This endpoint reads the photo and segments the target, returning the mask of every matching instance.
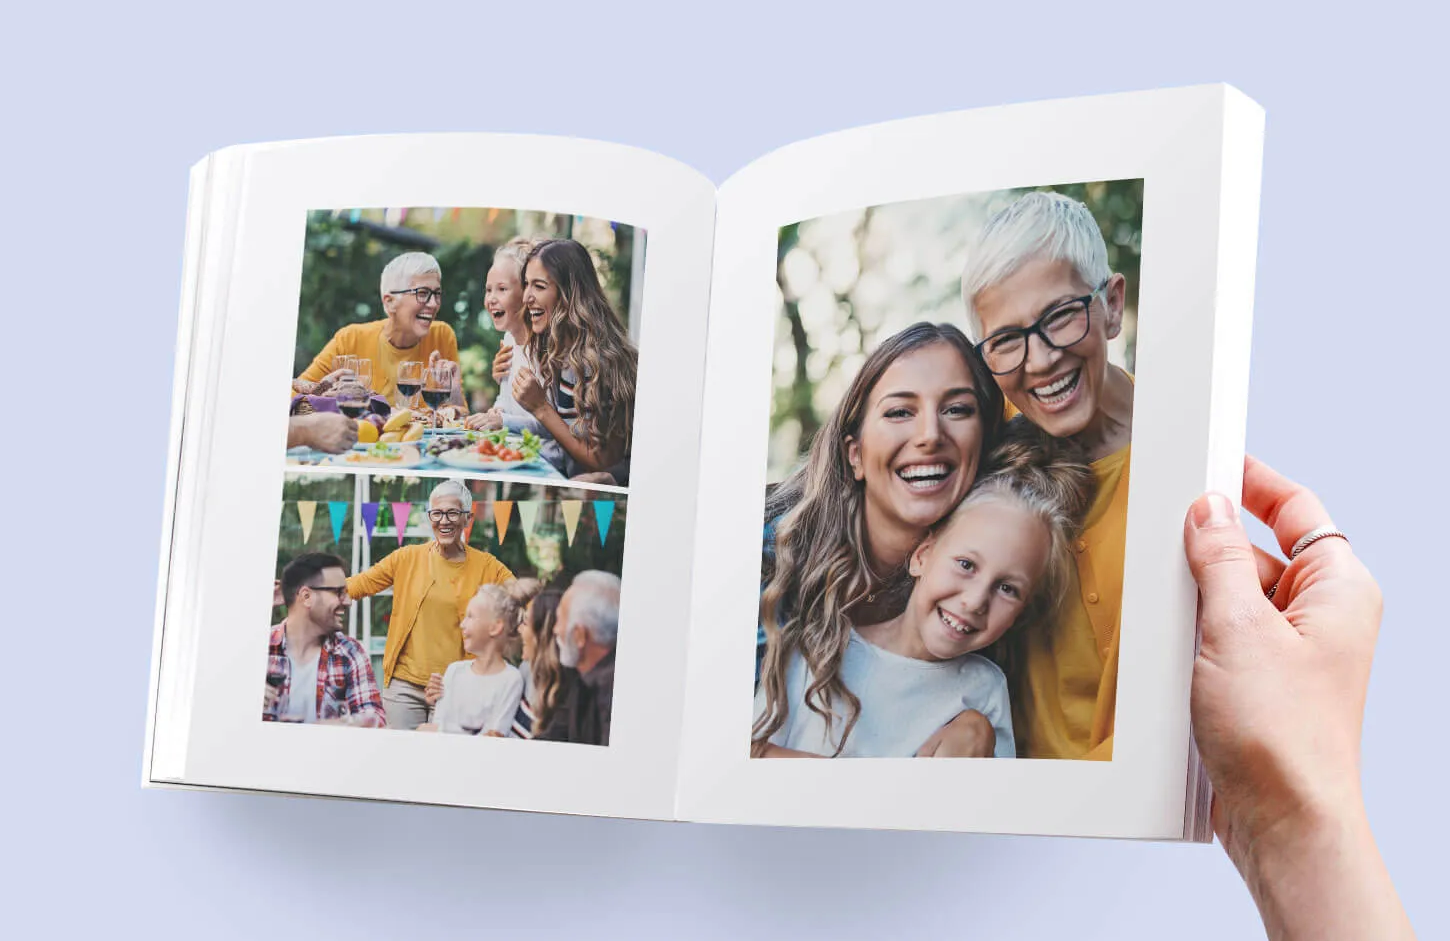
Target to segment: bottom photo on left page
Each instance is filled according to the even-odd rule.
[[[286,475],[279,524],[270,628],[257,642],[267,646],[265,676],[257,676],[260,721],[394,729],[429,734],[533,739],[591,746],[609,746],[627,498],[621,494],[493,480],[307,472]]]

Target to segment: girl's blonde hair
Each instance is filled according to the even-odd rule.
[[[767,641],[760,679],[767,706],[752,730],[752,754],[758,754],[789,717],[786,677],[793,655],[803,657],[811,678],[804,697],[805,706],[829,722],[833,707],[844,703],[847,735],[859,715],[859,701],[838,676],[850,638],[850,612],[877,588],[891,585],[894,578],[878,579],[867,560],[863,483],[855,480],[847,455],[847,439],[858,436],[870,394],[887,369],[902,356],[940,343],[959,351],[972,376],[982,425],[982,459],[996,439],[1003,415],[1003,395],[964,333],[953,325],[919,322],[887,338],[866,358],[834,412],[812,441],[807,461],[776,488],[766,501],[765,525],[775,525],[774,548],[767,544],[763,559],[760,617]]]
[[[1080,446],[1067,439],[1054,438],[1020,416],[1006,424],[1002,439],[989,456],[985,472],[955,509],[932,528],[932,538],[948,530],[967,508],[989,502],[1006,502],[1022,508],[1044,525],[1050,536],[1049,554],[1042,574],[1038,579],[1012,630],[1037,629],[1054,621],[1061,613],[1075,569],[1074,545],[1097,490],[1094,476]],[[1000,642],[997,652],[1006,656],[1012,645]]]
[[[576,435],[620,457],[629,452],[636,386],[638,353],[605,295],[588,249],[573,239],[546,239],[534,245],[524,264],[540,261],[559,292],[558,308],[550,313],[549,328],[545,334],[531,334],[528,346],[529,359],[539,365],[541,383],[547,392],[554,389],[566,368],[575,376],[574,397],[579,416]]]
[[[538,242],[535,238],[521,235],[515,237],[496,249],[493,258],[493,263],[507,261],[516,267],[518,280],[522,283],[524,274],[525,265],[529,255]]]
[[[504,638],[508,638],[516,631],[519,621],[519,604],[509,590],[498,584],[481,585],[474,597],[488,602],[496,618],[505,624]]]

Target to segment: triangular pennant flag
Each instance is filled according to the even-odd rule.
[[[392,509],[394,525],[397,532],[397,542],[400,547],[404,539],[411,510],[411,502],[394,502],[390,504]]]
[[[614,511],[614,502],[607,500],[594,500],[593,504],[601,545],[605,542]]]
[[[398,215],[397,224],[400,225],[405,221],[409,211],[406,207],[398,210]]]
[[[465,528],[464,540],[463,541],[465,545],[469,544],[472,529],[477,517],[478,508],[481,504],[475,500],[467,522]]]
[[[490,225],[495,221],[499,214],[499,208],[493,207],[488,210],[487,221]]]
[[[309,540],[314,520],[316,508],[316,501],[297,501],[297,509],[302,528],[303,544]]]
[[[523,532],[526,539],[533,532],[538,513],[539,501],[517,501],[515,505],[518,511]]]
[[[565,520],[567,536],[567,543],[572,546],[578,522],[582,508],[582,501],[576,500],[564,500],[560,502]]]
[[[376,524],[379,508],[381,504],[377,502],[365,502],[360,504],[366,535],[370,540],[373,536],[373,532]]]
[[[332,527],[334,542],[339,542],[341,538],[342,528],[346,520],[349,503],[345,501],[329,501],[328,508]]]
[[[459,220],[461,212],[461,207],[453,207],[451,214],[451,220],[456,223]]]
[[[349,213],[349,222],[356,223],[360,220],[361,210],[354,208]]]
[[[502,546],[506,533],[515,501],[496,500],[492,503],[497,532],[498,543]]]
[[[442,207],[435,207],[432,211],[432,217],[434,222],[436,223],[440,221],[445,211]]]
[[[339,209],[332,209],[330,212],[332,219],[337,219],[341,214],[343,210]]]

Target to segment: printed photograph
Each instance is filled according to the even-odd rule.
[[[644,232],[617,222],[539,211],[493,208],[364,208],[309,212],[290,399],[287,461],[294,465],[447,472],[479,477],[622,488],[628,486],[638,357],[645,248]]]
[[[765,506],[751,756],[755,757],[979,757],[1112,760],[1133,401],[1144,181],[1120,180],[968,194],[866,208],[783,227],[777,244],[779,300]]]
[[[608,745],[627,507],[624,495],[512,482],[306,471],[285,476],[261,718],[269,722],[340,725]]]

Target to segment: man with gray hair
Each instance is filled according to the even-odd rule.
[[[970,335],[1012,409],[1052,436],[1072,440],[1082,448],[1096,478],[1097,494],[1075,548],[1079,589],[1050,630],[1024,635],[1023,668],[1012,696],[1019,753],[1028,757],[1112,759],[1133,396],[1133,378],[1108,360],[1108,343],[1121,332],[1126,290],[1125,277],[1109,269],[1106,241],[1087,206],[1062,194],[1033,191],[991,216],[970,247],[961,285]]]
[[[452,326],[438,319],[443,309],[440,265],[432,255],[420,252],[406,252],[391,259],[383,269],[380,280],[381,319],[346,325],[339,329],[292,385],[295,393],[324,395],[337,379],[332,363],[336,356],[349,355],[372,361],[371,390],[392,402],[396,397],[397,364],[413,360],[433,366],[440,361],[458,362],[458,344]]]
[[[536,737],[545,740],[607,745],[609,737],[621,581],[618,576],[597,569],[578,573],[560,600],[556,615],[555,638],[562,667],[566,667],[559,700],[549,723]]]

